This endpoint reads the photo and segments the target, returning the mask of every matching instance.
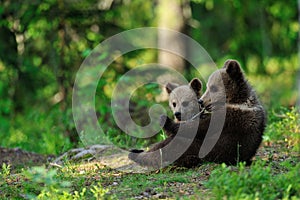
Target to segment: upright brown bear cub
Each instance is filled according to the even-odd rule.
[[[175,122],[166,116],[161,116],[161,125],[168,136],[167,140],[157,143],[147,152],[136,150],[129,154],[129,158],[144,166],[154,167],[158,167],[162,166],[162,150],[159,154],[157,150],[164,149],[175,137],[177,133],[184,131],[184,136],[187,140],[191,138],[194,130],[198,130],[190,145],[185,151],[174,163],[176,166],[193,167],[204,161],[231,164],[235,164],[240,161],[244,161],[250,165],[252,158],[255,154],[262,140],[262,136],[265,128],[265,112],[254,91],[245,78],[240,66],[238,62],[234,60],[225,61],[224,68],[218,70],[212,74],[209,78],[206,91],[199,100],[200,107],[203,108],[202,113],[207,113],[201,115],[200,118],[185,121],[179,120]],[[214,131],[215,122],[212,117],[214,113],[217,116],[224,111],[226,111],[224,124],[220,135],[212,149],[202,158],[199,157],[199,152],[209,128]],[[170,97],[175,95],[179,100],[182,93],[176,93],[175,89],[171,92]],[[179,142],[176,148],[181,148],[180,144],[184,142]],[[172,107],[172,98],[170,98],[170,103]],[[168,158],[163,158],[164,162]]]

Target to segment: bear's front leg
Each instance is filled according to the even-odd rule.
[[[172,136],[176,135],[180,124],[175,122],[167,116],[165,115],[161,115],[160,118],[160,125],[163,129],[168,137],[171,136]]]
[[[157,168],[163,167],[162,166],[161,160],[162,160],[160,153],[159,152],[161,151],[149,151],[151,152],[147,152],[137,153],[132,152],[128,155],[129,159],[130,159],[142,166]]]
[[[129,153],[128,158],[142,166],[157,168],[163,167],[161,162],[162,158],[160,154],[160,150],[158,148],[156,151],[138,152],[133,152]]]

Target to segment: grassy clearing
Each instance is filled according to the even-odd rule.
[[[0,173],[0,199],[145,199],[149,198],[156,199],[161,199],[165,198],[172,199],[300,199],[300,173],[299,140],[300,120],[299,115],[296,109],[290,110],[283,110],[276,116],[270,117],[263,144],[256,156],[252,165],[248,167],[241,163],[236,166],[230,166],[208,163],[193,169],[187,169],[170,167],[156,172],[139,174],[119,172],[108,168],[96,162],[86,163],[68,163],[62,167],[45,166],[35,167],[21,167],[12,169],[9,165],[3,164]]]
[[[267,161],[259,160],[255,161],[253,165],[247,168],[242,162],[237,166],[231,166],[212,164],[206,164],[194,169],[175,169],[170,167],[155,173],[141,174],[123,173],[106,168],[96,163],[80,164],[69,165],[58,169],[42,167],[34,167],[20,172],[16,174],[10,173],[9,166],[2,166],[0,185],[0,198],[3,199],[142,199],[149,198],[158,199],[162,198],[181,199],[271,199],[300,199],[300,166],[299,161],[295,157],[286,161],[269,163]]]
[[[225,196],[229,199],[295,199],[299,198],[300,184],[300,165],[299,163],[291,165],[289,161],[281,163],[276,167],[281,172],[277,174],[271,165],[266,165],[266,163],[262,161],[257,161],[250,168],[246,168],[242,163],[237,167],[229,167],[225,165],[222,165],[213,171],[209,180],[205,185],[209,188],[211,188],[215,198],[218,199],[223,199]]]

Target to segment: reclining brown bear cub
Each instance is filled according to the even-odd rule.
[[[199,100],[200,107],[203,108],[201,116],[196,118],[192,117],[191,120],[178,120],[175,122],[166,116],[161,117],[161,124],[168,137],[163,141],[156,143],[149,151],[145,152],[141,150],[134,150],[129,154],[129,158],[143,166],[156,167],[163,167],[172,162],[172,153],[177,154],[174,164],[178,166],[191,167],[196,166],[203,162],[213,162],[231,164],[235,164],[240,161],[245,161],[248,165],[255,154],[262,140],[262,136],[265,128],[265,112],[254,91],[245,78],[238,62],[234,60],[227,60],[223,68],[216,71],[209,78],[206,91]],[[199,158],[199,154],[202,144],[208,138],[217,141],[212,148],[204,157]],[[170,91],[170,97],[169,102],[172,109],[174,97],[176,97],[178,106],[182,103],[180,99],[184,100],[182,92],[178,93],[174,88]],[[190,83],[191,91],[196,94],[192,97],[197,99],[197,95],[201,89],[201,85],[193,83],[195,79]],[[219,123],[223,125],[217,135]],[[196,112],[192,114],[199,112],[201,109],[195,107]],[[209,129],[213,134],[206,135]],[[222,124],[222,113],[225,117]],[[192,87],[192,85],[198,85],[198,87]],[[185,148],[186,144],[190,146]]]

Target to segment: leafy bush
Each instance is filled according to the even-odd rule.
[[[34,167],[27,170],[22,173],[27,180],[26,182],[23,182],[23,188],[27,198],[34,199],[42,199],[40,200],[47,199],[54,200],[59,199],[63,200],[72,199],[91,199],[92,195],[96,199],[111,199],[106,195],[109,191],[108,189],[104,189],[100,183],[93,185],[87,190],[84,186],[78,191],[72,189],[72,182],[66,181],[66,177],[61,171],[54,169],[47,169],[44,167]]]
[[[289,146],[293,147],[295,151],[300,151],[300,121],[299,108],[295,107],[291,109],[281,108],[280,113],[282,114],[277,114],[273,113],[270,117],[269,122],[270,120],[270,124],[267,126],[264,138],[267,141],[283,141],[287,142]]]
[[[9,130],[10,134],[8,134],[5,132],[0,132],[1,141],[0,142],[0,146],[13,147],[18,147],[26,150],[44,154],[58,154],[65,150],[70,148],[72,145],[70,142],[69,138],[65,137],[65,126],[63,123],[64,121],[68,121],[68,126],[72,125],[71,121],[66,119],[70,117],[67,113],[62,113],[59,107],[55,107],[49,111],[45,111],[41,109],[37,108],[27,111],[25,115],[17,114],[12,122]]]

